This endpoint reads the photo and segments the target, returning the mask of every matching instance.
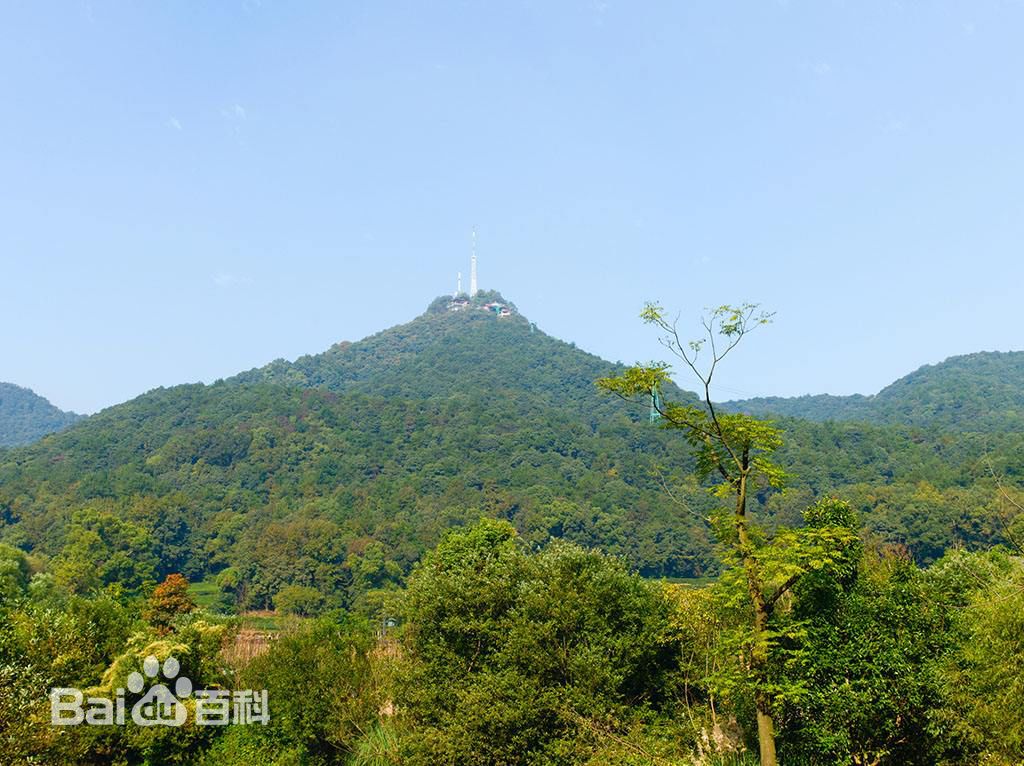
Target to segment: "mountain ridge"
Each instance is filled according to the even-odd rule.
[[[31,443],[49,434],[60,431],[85,417],[75,412],[61,410],[46,399],[28,388],[5,382],[0,382],[0,447],[12,447]]]
[[[1024,431],[1024,351],[987,351],[949,357],[942,362],[922,366],[895,381],[873,395],[836,396],[824,394],[795,397],[759,397],[723,402],[726,407],[758,416],[796,417],[814,421],[848,421],[930,427],[954,431]]]
[[[501,319],[484,312],[448,312],[449,296],[440,296],[419,316],[409,322],[386,329],[355,342],[342,342],[319,354],[305,355],[292,362],[280,359],[229,378],[229,382],[270,382],[343,391],[354,390],[415,398],[437,393],[427,382],[439,371],[446,375],[456,374],[448,364],[455,361],[470,384],[484,384],[472,376],[472,363],[481,360],[465,358],[462,330],[505,329],[491,333],[492,348],[500,355],[507,341],[520,332],[536,335],[540,353],[555,356],[563,349],[574,349],[589,358],[588,372],[594,378],[620,372],[625,367],[576,348],[575,344],[546,335],[518,311]],[[797,397],[757,397],[721,402],[725,408],[763,417],[793,417],[817,422],[840,421],[933,428],[955,431],[1024,431],[1024,351],[961,354],[913,370],[872,395],[848,395],[810,394]],[[420,360],[422,369],[399,387],[377,370],[367,374],[369,366],[385,364],[401,365],[403,355],[423,352],[422,331],[428,327],[452,344],[450,357],[436,352]],[[606,409],[611,400],[598,396],[576,397],[581,380],[570,376],[547,391],[549,400],[580,407],[585,411]],[[674,386],[666,392],[671,398],[693,400],[697,395]],[[480,301],[499,301],[515,308],[498,291],[485,293]],[[536,369],[530,368],[517,384],[536,384]]]

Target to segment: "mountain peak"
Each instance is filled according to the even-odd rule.
[[[500,318],[506,318],[519,314],[515,304],[503,297],[501,293],[495,290],[480,290],[474,296],[464,293],[453,295],[443,295],[434,299],[427,307],[426,314],[434,314],[457,313],[467,311],[481,311],[490,313]]]
[[[599,413],[610,417],[620,404],[599,393],[593,381],[616,372],[618,366],[544,333],[518,312],[517,306],[493,289],[470,296],[441,295],[433,300],[423,314],[406,323],[383,330],[359,341],[337,343],[323,353],[301,357],[292,362],[281,360],[237,375],[229,381],[242,384],[264,382],[410,400],[501,397],[507,400],[521,400],[524,407],[552,406],[584,416],[584,422],[592,423]]]

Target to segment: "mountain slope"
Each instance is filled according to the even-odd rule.
[[[511,519],[530,540],[541,542],[554,535],[617,552],[648,573],[691,577],[713,566],[710,545],[699,515],[681,518],[665,499],[646,463],[654,455],[665,459],[664,435],[652,429],[636,434],[625,416],[596,430],[556,408],[545,407],[528,394],[488,396],[470,392],[443,399],[411,401],[264,384],[220,385],[160,389],[94,416],[74,429],[0,459],[0,539],[72,562],[64,544],[116,519],[149,538],[160,562],[159,573],[181,571],[194,580],[231,566],[242,572],[250,602],[265,606],[282,585],[297,582],[335,591],[347,589],[352,569],[367,552],[398,567],[382,579],[400,575],[450,527],[486,515]],[[313,570],[336,570],[331,583],[316,580]],[[311,538],[294,549],[277,538]]]
[[[0,447],[28,444],[46,435],[63,429],[84,417],[76,413],[63,411],[29,389],[9,383],[0,382]]]
[[[936,365],[926,365],[886,387],[874,396],[837,396],[821,395],[790,398],[770,397],[727,402],[726,406],[755,415],[794,417],[818,421],[856,421],[883,424],[901,424],[955,431],[977,432],[998,431],[1024,431],[1024,352],[980,352],[974,354],[952,357]]]
[[[229,379],[229,383],[265,382],[406,399],[426,399],[451,396],[463,391],[472,391],[499,398],[513,391],[527,394],[536,402],[578,415],[592,425],[623,411],[621,403],[600,393],[593,384],[597,378],[620,372],[622,368],[539,331],[517,312],[503,319],[485,311],[470,310],[453,313],[446,310],[447,297],[436,299],[424,314],[408,323],[393,327],[355,343],[341,342],[322,354],[301,357],[292,363],[280,360]],[[498,292],[487,293],[486,298],[505,302]],[[673,388],[669,393],[675,398],[689,396]]]

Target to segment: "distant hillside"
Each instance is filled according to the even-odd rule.
[[[9,383],[0,382],[0,447],[28,444],[48,434],[64,429],[84,416],[71,412],[62,411],[44,398],[36,394],[32,390]]]
[[[1003,431],[1024,431],[1024,352],[980,352],[974,354],[952,357],[938,364],[924,366],[888,386],[874,396],[840,396],[818,395],[789,398],[773,397],[739,400],[725,403],[729,407],[752,414],[800,418],[817,421],[856,421],[880,424],[898,424],[970,432]]]

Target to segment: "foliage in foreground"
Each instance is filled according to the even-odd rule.
[[[700,588],[643,580],[615,558],[560,542],[535,551],[505,523],[486,520],[450,535],[418,566],[400,598],[388,607],[402,624],[381,633],[380,624],[359,618],[295,620],[271,644],[270,651],[249,662],[229,662],[235,623],[199,610],[153,624],[142,617],[153,608],[140,598],[107,590],[81,595],[69,592],[15,549],[0,548],[0,762],[9,764],[294,764],[358,766],[449,764],[453,766],[621,766],[755,763],[756,738],[748,669],[736,649],[746,618],[728,577]],[[1024,681],[1021,623],[1024,559],[1006,552],[951,553],[926,570],[869,538],[850,568],[823,570],[794,589],[778,619],[772,679],[787,692],[776,706],[780,759],[786,764],[1019,764],[1024,757],[1024,738],[1015,705]],[[173,653],[197,685],[269,689],[270,725],[168,729],[78,727],[57,733],[49,724],[45,693],[52,685],[77,686],[107,695],[150,653],[162,658]]]

